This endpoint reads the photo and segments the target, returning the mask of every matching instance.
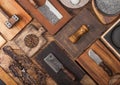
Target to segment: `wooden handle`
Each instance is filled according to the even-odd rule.
[[[113,74],[110,68],[103,62],[99,64],[101,65],[100,66],[105,70],[103,71],[106,71],[109,76],[112,76]]]
[[[63,72],[67,74],[69,78],[73,80],[74,81],[75,80],[75,76],[66,69],[63,69]]]
[[[29,0],[30,3],[36,8],[38,8],[39,7],[37,3],[33,0]]]
[[[69,37],[69,39],[72,43],[76,43],[80,38],[81,36],[87,32],[88,32],[88,29],[86,25],[82,25],[76,32]]]

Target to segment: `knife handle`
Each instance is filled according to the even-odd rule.
[[[110,77],[111,75],[112,77],[113,73],[109,67],[103,62],[99,64],[101,65],[100,66],[104,69],[104,72],[105,70]]]
[[[73,80],[74,81],[75,80],[75,76],[70,72],[66,69],[64,67],[63,72],[67,74],[67,76]]]
[[[36,8],[40,7],[39,6],[35,1],[36,0],[29,0],[30,3]]]

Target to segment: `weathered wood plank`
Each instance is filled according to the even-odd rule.
[[[27,56],[31,57],[39,50],[45,45],[47,41],[43,36],[42,34],[45,32],[45,29],[42,27],[41,26],[39,23],[34,20],[35,21],[31,22],[31,24],[27,26],[23,31],[22,29],[22,33],[20,33],[16,38],[15,36],[14,42],[24,51]],[[33,46],[34,47],[29,47],[29,46]]]

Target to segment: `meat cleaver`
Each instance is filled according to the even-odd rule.
[[[47,63],[49,67],[51,67],[52,70],[56,73],[57,73],[61,70],[63,70],[63,72],[67,74],[69,78],[70,77],[72,80],[75,80],[75,76],[66,69],[64,67],[62,63],[51,53],[46,57],[44,59],[45,63]]]

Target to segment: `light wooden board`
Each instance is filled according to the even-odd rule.
[[[4,71],[0,66],[0,79],[7,85],[17,85],[17,83]]]
[[[45,32],[45,29],[38,24],[36,25],[33,23],[36,21],[32,21],[34,22],[32,23],[23,30],[22,33],[19,34],[19,36],[17,36],[14,40],[17,45],[25,52],[27,56],[31,57],[39,50],[45,45],[47,41],[43,36],[42,34]],[[25,44],[24,40],[27,35],[30,35],[28,34],[32,34],[36,35],[39,39],[38,45],[36,47],[32,48],[27,47]]]
[[[0,49],[6,42],[6,41],[2,35],[0,33]]]
[[[120,65],[119,61],[115,58],[115,56],[104,46],[106,45],[103,45],[99,40],[97,41],[86,51],[76,60],[89,74],[99,85],[108,85],[110,79],[110,75],[109,77],[108,74],[102,69],[104,68],[102,68],[93,61],[88,55],[88,53],[89,49],[93,49],[101,58],[108,67],[112,70],[113,74],[120,73],[120,67],[119,69]]]
[[[23,10],[23,8],[18,5],[15,0],[1,0],[0,3],[0,7],[1,7],[5,10],[8,15],[9,13],[9,16],[12,16],[14,14],[18,15],[20,17],[20,21],[17,23],[16,24],[15,26],[14,26],[10,29],[7,28],[4,24],[5,21],[7,20],[5,16],[1,13],[0,14],[0,31],[5,38],[6,40],[10,40],[14,38],[27,24],[31,21],[31,17]]]

